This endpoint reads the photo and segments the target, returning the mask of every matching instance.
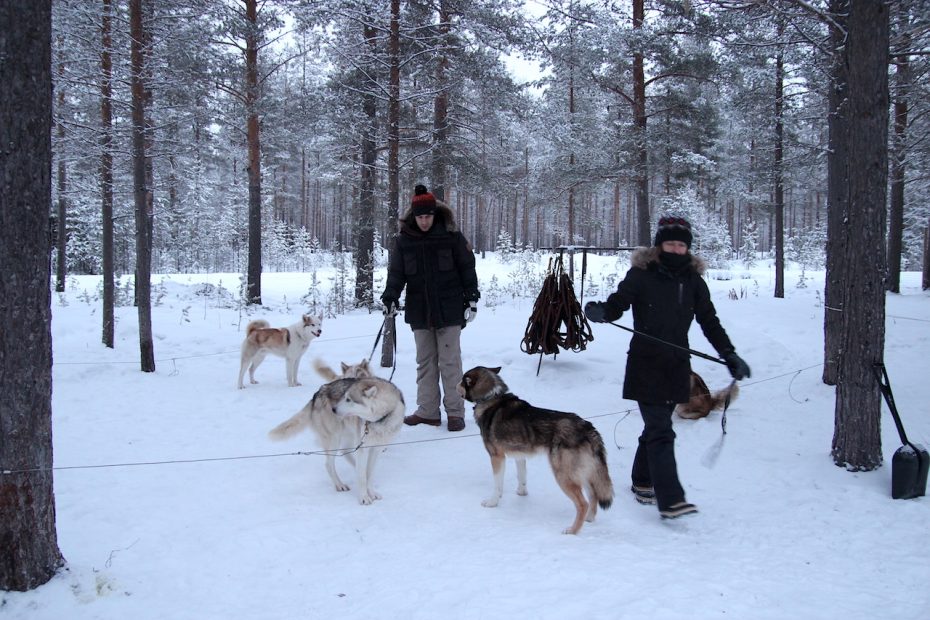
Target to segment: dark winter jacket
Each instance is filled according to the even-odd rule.
[[[410,208],[400,221],[400,231],[395,237],[389,263],[386,286],[382,297],[383,301],[397,301],[406,286],[405,320],[414,329],[438,328],[464,324],[464,310],[470,301],[477,301],[480,296],[475,268],[475,257],[465,237],[456,227],[452,210],[438,202],[432,228],[427,233],[420,230]]]
[[[706,283],[702,277],[706,267],[701,259],[692,255],[690,263],[678,271],[669,270],[660,260],[660,248],[652,247],[635,249],[631,259],[632,266],[616,292],[608,297],[605,315],[610,320],[615,320],[632,305],[635,330],[683,347],[689,347],[688,333],[692,320],[696,318],[705,336],[720,355],[734,350],[733,346],[719,321]],[[652,404],[688,402],[689,397],[690,355],[686,352],[645,337],[634,334],[629,347],[623,391],[623,398]]]

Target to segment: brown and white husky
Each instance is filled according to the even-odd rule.
[[[299,364],[311,341],[321,335],[322,318],[304,314],[296,324],[283,328],[271,328],[266,320],[253,320],[246,326],[246,335],[241,347],[240,367],[237,385],[239,389],[244,389],[243,380],[247,368],[251,385],[257,383],[253,375],[268,353],[285,358],[286,364],[287,385],[291,387],[302,385],[297,380]]]
[[[518,481],[517,495],[526,495],[526,457],[541,453],[547,454],[557,483],[574,504],[576,513],[573,523],[562,531],[567,534],[577,534],[585,521],[594,521],[598,506],[604,509],[610,508],[614,495],[613,485],[609,474],[603,440],[592,424],[575,414],[536,407],[512,394],[499,375],[500,368],[489,368],[478,366],[465,373],[457,389],[465,399],[475,404],[474,416],[486,449],[490,457],[494,480],[493,494],[481,504],[486,507],[496,507],[501,497],[506,456],[516,460]]]

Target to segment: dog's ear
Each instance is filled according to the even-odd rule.
[[[340,362],[342,371],[342,374],[345,375],[347,371],[350,367],[349,365],[343,362]]]
[[[378,385],[371,385],[363,391],[364,395],[369,398],[374,398],[378,391]]]
[[[494,368],[489,368],[489,370],[495,374],[499,374],[502,367],[498,367]]]

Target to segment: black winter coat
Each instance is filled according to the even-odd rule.
[[[689,264],[677,272],[669,269],[659,261],[660,248],[638,248],[632,255],[632,266],[618,288],[607,300],[606,317],[610,320],[615,320],[632,305],[635,330],[683,347],[689,347],[688,333],[692,320],[696,318],[706,338],[721,356],[734,349],[716,314],[707,285],[702,276],[705,270],[705,262],[693,255]],[[686,352],[638,335],[634,334],[629,347],[623,390],[623,398],[653,404],[683,403],[688,401],[690,386],[690,355]]]
[[[452,211],[440,203],[437,208],[432,228],[427,233],[420,230],[410,209],[400,222],[401,230],[395,237],[394,247],[390,257],[387,280],[382,300],[398,300],[402,291],[406,286],[405,321],[414,329],[440,328],[457,325],[464,326],[464,310],[470,301],[476,301],[480,298],[475,267],[475,257],[464,235],[456,228]]]

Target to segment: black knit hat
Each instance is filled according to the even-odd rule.
[[[666,241],[683,241],[690,250],[693,238],[691,230],[691,224],[685,219],[681,217],[668,216],[664,216],[659,220],[654,242],[654,246],[659,246]]]

